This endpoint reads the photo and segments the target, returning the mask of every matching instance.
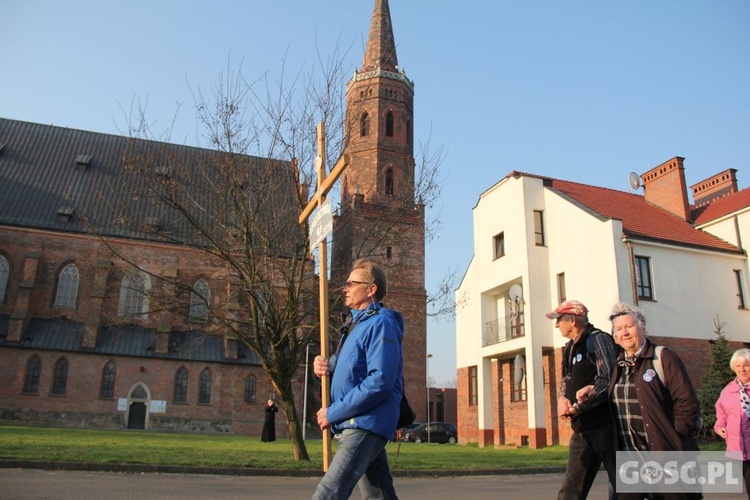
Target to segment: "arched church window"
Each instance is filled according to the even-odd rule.
[[[79,273],[77,267],[72,263],[65,266],[59,274],[55,302],[55,307],[68,308],[75,309],[79,282]]]
[[[66,358],[62,357],[55,363],[53,371],[53,383],[51,391],[51,394],[56,395],[66,395],[66,390],[68,374],[68,362]]]
[[[385,177],[385,194],[389,196],[393,196],[394,192],[394,177],[393,170],[390,168],[386,170]]]
[[[188,380],[188,373],[185,367],[181,367],[177,372],[175,378],[173,398],[173,402],[178,403],[183,403],[187,402]]]
[[[110,361],[103,367],[102,374],[100,392],[100,397],[109,399],[114,397],[114,392],[116,376],[116,368],[114,362]]]
[[[200,278],[194,285],[191,294],[191,299],[189,315],[191,319],[200,319],[204,320],[208,319],[209,309],[211,294],[210,288],[208,283],[204,278]]]
[[[23,392],[26,394],[38,394],[39,390],[39,384],[41,369],[41,361],[38,355],[33,355],[29,360],[27,364]]]
[[[256,392],[257,378],[253,375],[247,375],[245,383],[245,387],[244,400],[249,403],[256,401]]]
[[[121,283],[119,310],[119,315],[127,317],[137,317],[148,313],[148,294],[150,290],[150,278],[143,272],[136,272],[124,277]]]
[[[148,394],[145,388],[140,384],[139,383],[132,391],[130,397],[133,399],[148,399]]]
[[[388,112],[386,116],[386,136],[391,137],[393,137],[394,133],[394,120],[392,112]]]
[[[5,300],[10,271],[9,263],[5,256],[0,255],[0,304],[4,304]]]
[[[369,116],[367,112],[364,112],[361,117],[360,122],[360,126],[361,136],[364,137],[368,135],[369,125]]]
[[[203,404],[210,404],[211,400],[211,373],[207,367],[201,373],[200,377],[199,394],[199,398],[198,403]]]

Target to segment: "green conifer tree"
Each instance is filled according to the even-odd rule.
[[[703,424],[702,437],[716,437],[713,428],[716,419],[715,404],[722,390],[735,376],[730,366],[730,361],[732,354],[724,329],[726,323],[720,321],[717,316],[714,321],[716,338],[710,345],[710,363],[702,380],[702,386],[698,394]]]

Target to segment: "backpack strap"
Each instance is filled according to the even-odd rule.
[[[595,354],[596,346],[595,347],[596,339],[596,335],[597,335],[603,332],[595,327],[589,334],[586,340],[586,344],[587,354],[590,361],[594,362],[596,358]]]
[[[662,383],[665,387],[667,386],[664,375],[663,367],[661,358],[661,354],[664,348],[663,346],[656,346],[654,349],[654,354],[652,359],[653,363],[654,370],[656,371],[659,378]]]

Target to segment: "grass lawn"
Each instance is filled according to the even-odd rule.
[[[294,470],[299,469],[322,470],[322,440],[307,440],[307,446],[312,462],[294,462],[291,441],[283,438],[272,443],[262,443],[259,438],[224,435],[179,434],[136,431],[7,426],[0,426],[0,459],[40,460],[66,462],[83,462],[105,464],[115,463]],[[490,470],[535,467],[565,467],[569,449],[565,446],[555,446],[534,450],[527,448],[480,448],[475,445],[463,445],[402,443],[397,455],[398,443],[389,443],[387,448],[391,468],[395,471],[411,471],[428,470],[449,471]],[[700,444],[703,450],[724,450],[724,442],[713,441]]]
[[[287,438],[264,444],[257,438],[223,435],[178,434],[136,431],[7,426],[0,426],[0,459],[44,460],[65,462],[116,463],[221,467],[239,467],[292,470],[297,469],[322,469],[322,440],[307,440],[307,446],[312,462],[294,462],[291,443]],[[565,466],[568,450],[565,446],[556,446],[535,450],[524,448],[479,448],[475,445],[466,445],[402,443],[397,455],[398,443],[389,443],[387,449],[393,471],[498,469],[526,467]]]

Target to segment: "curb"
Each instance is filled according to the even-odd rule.
[[[110,464],[102,463],[72,462],[42,461],[5,459],[0,459],[0,468],[17,468],[71,471],[142,473],[196,474],[242,476],[322,477],[323,472],[315,469],[301,469],[297,470],[244,468],[230,467],[210,467],[114,463]],[[554,473],[565,473],[565,467],[535,467],[531,468],[523,468],[456,470],[392,470],[392,476],[397,477],[444,477],[467,476],[541,474]]]

